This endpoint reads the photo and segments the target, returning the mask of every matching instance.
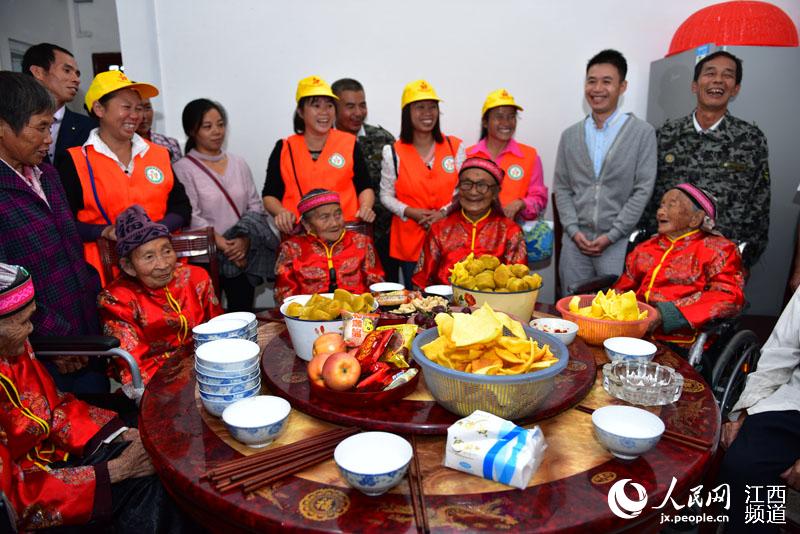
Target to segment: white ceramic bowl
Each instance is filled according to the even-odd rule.
[[[365,432],[346,438],[334,450],[334,459],[344,478],[349,484],[363,493],[372,496],[381,495],[399,483],[404,477],[413,454],[411,445],[407,440],[395,434],[384,432]]]
[[[258,394],[260,390],[260,385],[251,390],[235,395],[223,396],[211,395],[200,392],[201,401],[206,410],[213,415],[219,417],[223,412],[226,407],[239,400],[246,398],[252,397]]]
[[[651,361],[657,351],[657,347],[652,343],[641,339],[630,337],[613,337],[605,340],[603,344],[606,353],[608,357],[612,362],[622,360],[644,360]]]
[[[222,385],[240,381],[247,377],[256,376],[259,372],[259,358],[245,369],[239,369],[231,371],[221,371],[208,368],[195,361],[195,369],[198,376],[205,382],[209,384],[217,384]]]
[[[424,288],[424,292],[426,295],[443,297],[449,301],[452,301],[453,297],[453,288],[449,285],[440,284],[438,285],[431,285]]]
[[[313,295],[295,295],[297,296],[288,297],[280,307],[280,311],[283,316],[296,354],[303,360],[310,361],[313,356],[312,352],[313,344],[317,337],[325,333],[331,332],[342,333],[343,327],[343,320],[339,319],[331,321],[326,321],[306,320],[293,317],[287,316],[285,312],[290,303],[295,302],[304,305]],[[321,295],[329,298],[333,297],[333,293],[326,293]],[[377,302],[374,307],[377,308]]]
[[[634,459],[657,445],[665,429],[665,425],[659,417],[643,409],[630,406],[605,406],[594,411],[592,415],[592,421],[597,438],[613,455],[619,458],[629,460]]]
[[[245,338],[249,337],[248,328],[248,324],[245,320],[237,319],[216,319],[195,326],[192,330],[195,347],[214,340]]]
[[[256,385],[246,390],[234,393],[222,394],[218,394],[208,393],[201,390],[200,395],[201,399],[209,400],[215,402],[231,402],[245,398],[254,396],[258,394],[260,389],[260,376],[257,380]]]
[[[258,322],[255,314],[250,312],[230,312],[218,316],[211,319],[210,322],[221,320],[227,320],[229,319],[245,321],[247,324],[247,333],[246,338],[256,341],[250,338],[258,333],[257,332]]]
[[[402,284],[393,282],[378,282],[370,285],[369,288],[372,293],[381,293],[402,290],[406,287]]]
[[[259,361],[260,349],[256,343],[243,339],[222,339],[212,341],[197,347],[195,353],[196,363],[209,370],[222,371],[243,371],[252,367],[253,363]]]
[[[530,326],[538,330],[552,335],[563,342],[566,346],[573,342],[578,331],[578,325],[573,322],[558,318],[537,318],[529,322]]]
[[[265,395],[259,395],[234,402],[225,409],[222,414],[222,419],[231,436],[238,441],[254,448],[260,448],[269,445],[283,429],[288,418],[291,408],[290,404],[283,398]]]
[[[220,385],[207,384],[198,379],[198,385],[200,392],[215,395],[230,395],[247,391],[259,385],[260,385],[260,376],[258,376],[237,383]]]

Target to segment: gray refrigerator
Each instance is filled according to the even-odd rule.
[[[800,95],[800,48],[775,47],[717,46],[710,44],[652,62],[650,71],[647,120],[658,129],[665,120],[682,117],[692,112],[696,102],[691,86],[694,66],[701,57],[719,49],[727,50],[743,60],[743,78],[739,95],[729,103],[730,114],[759,126],[767,138],[771,179],[770,225],[768,247],[752,270],[746,289],[746,296],[749,306],[746,313],[757,315],[779,315],[782,308],[784,292],[792,265],[800,205],[797,192],[800,185]]]

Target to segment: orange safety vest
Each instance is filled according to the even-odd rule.
[[[174,182],[169,153],[166,148],[146,141],[150,147],[144,154],[137,156],[132,174],[128,176],[114,160],[95,151],[91,145],[85,147],[86,155],[80,146],[68,149],[77,171],[82,187],[84,208],[77,213],[77,220],[89,224],[114,225],[118,215],[130,206],[137,204],[143,207],[152,220],[159,221],[165,217],[167,208],[167,199]],[[104,276],[98,248],[95,242],[84,243],[84,253],[86,261],[95,267],[100,274],[103,287],[109,282]]]
[[[396,198],[410,207],[426,209],[439,209],[450,203],[458,178],[455,158],[462,140],[448,135],[443,142],[436,144],[432,169],[426,166],[413,144],[409,144],[398,141],[393,144],[399,160],[399,166],[395,188]],[[403,261],[418,261],[425,235],[425,230],[418,224],[409,218],[404,221],[398,216],[393,216],[390,239],[390,256]]]
[[[284,140],[281,153],[280,166],[281,175],[284,183],[284,194],[281,205],[299,217],[297,206],[303,195],[316,188],[321,188],[336,191],[340,194],[342,210],[345,220],[355,220],[358,209],[358,199],[353,181],[354,177],[353,153],[356,137],[351,134],[334,129],[330,130],[322,151],[316,161],[313,160],[302,135],[293,135]]]
[[[510,152],[505,152],[497,163],[505,171],[505,175],[499,196],[500,203],[504,206],[517,199],[525,199],[537,157],[537,150],[533,147],[519,143],[516,143],[522,154],[522,158]],[[476,156],[492,159],[491,155],[484,151],[476,150],[477,145],[467,148],[467,155]]]

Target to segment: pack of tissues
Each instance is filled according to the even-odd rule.
[[[492,414],[477,410],[469,416],[458,421],[449,427],[445,455],[445,466],[491,480],[522,489],[526,488],[543,459],[546,443],[541,429],[537,426],[532,429],[525,429]]]

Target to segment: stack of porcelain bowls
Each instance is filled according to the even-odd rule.
[[[195,349],[195,367],[201,400],[207,411],[219,417],[225,408],[238,400],[259,395],[261,385],[259,361],[260,349],[256,343],[245,339],[219,339],[204,343]]]
[[[220,315],[210,320],[210,322],[225,320],[231,320],[246,321],[246,332],[243,338],[257,343],[257,320],[255,314],[248,312],[233,312]]]
[[[216,318],[208,322],[197,325],[192,330],[195,346],[196,349],[205,343],[216,340],[227,339],[248,339],[248,323],[245,319],[231,318]]]

